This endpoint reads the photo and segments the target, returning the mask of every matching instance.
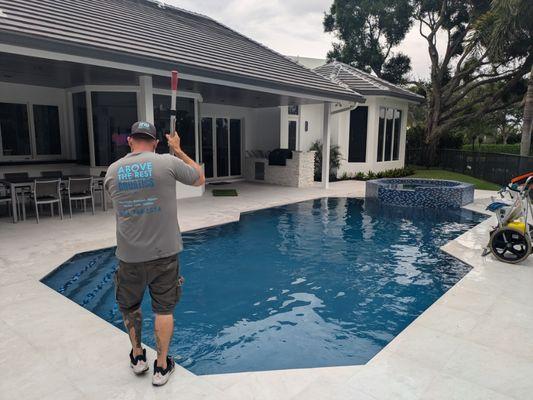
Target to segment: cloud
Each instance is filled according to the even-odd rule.
[[[322,24],[324,13],[332,5],[332,0],[230,0],[226,1],[214,0],[164,0],[169,4],[206,15],[263,44],[282,54],[288,55],[317,58],[325,58],[335,38],[330,34],[324,33]],[[404,41],[395,51],[404,53],[411,57],[413,76],[427,78],[429,74],[429,57],[427,51],[427,45],[418,33],[415,25]]]

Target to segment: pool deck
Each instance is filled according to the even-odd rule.
[[[445,246],[443,250],[473,266],[473,270],[421,315],[368,363],[360,366],[323,368],[202,376],[197,376],[180,367],[165,388],[152,388],[150,375],[135,377],[129,369],[127,356],[130,346],[126,334],[39,282],[41,278],[76,253],[115,245],[113,210],[93,216],[89,213],[64,220],[43,218],[39,225],[33,219],[14,225],[7,219],[0,220],[0,356],[5,366],[0,384],[0,399],[169,399],[343,399],[461,399],[521,399],[533,397],[533,258],[520,265],[508,265],[480,255],[493,219],[488,219]],[[209,192],[201,198],[178,201],[180,224],[183,231],[237,220],[242,212],[327,196],[364,197],[364,182],[345,181],[332,184],[328,191],[320,188],[296,189],[246,183],[232,184],[239,190],[239,197],[212,197]],[[482,211],[493,192],[476,191],[475,202],[466,208]],[[153,360],[154,352],[150,349],[149,360]]]

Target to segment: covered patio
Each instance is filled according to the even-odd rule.
[[[108,165],[129,151],[126,140],[132,123],[140,119],[155,122],[160,140],[158,152],[168,152],[163,133],[169,132],[170,98],[168,70],[145,75],[134,67],[128,70],[22,55],[23,50],[10,48],[15,53],[2,53],[0,65],[0,124],[1,128],[0,178],[9,191],[14,222],[22,217],[23,207],[34,208],[15,194],[28,187],[25,197],[29,197],[30,186],[35,178],[77,176],[92,176],[96,184],[95,189],[101,190],[102,179]],[[312,186],[313,154],[305,155],[305,151],[295,153],[294,162],[304,165],[303,159],[307,160],[306,170],[279,167],[278,176],[258,178],[256,173],[257,153],[263,156],[276,148],[290,148],[299,140],[291,130],[293,117],[304,118],[309,135],[321,135],[325,144],[330,142],[330,105],[333,99],[313,95],[192,77],[182,73],[178,97],[177,126],[185,151],[202,164],[209,182],[243,179],[262,180],[295,186]],[[177,198],[201,196],[205,188],[192,188],[177,184]],[[329,180],[329,163],[324,163],[323,186],[327,187]],[[328,160],[329,154],[324,146],[324,158]],[[336,102],[335,107],[342,107],[343,102]],[[295,183],[288,182],[292,174]],[[21,180],[21,172],[28,178]],[[304,173],[306,179],[298,179]]]

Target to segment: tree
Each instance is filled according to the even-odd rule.
[[[410,0],[335,0],[324,18],[324,31],[335,33],[340,43],[333,43],[333,49],[328,52],[328,59],[341,61],[368,72],[373,72],[379,77],[395,83],[404,83],[406,74],[411,70],[409,57],[401,53],[393,54],[392,49],[402,41],[412,25],[412,14],[413,8]]]
[[[518,51],[531,55],[533,38],[533,2],[530,0],[493,0],[491,4],[491,10],[480,23],[480,30],[488,39],[488,43],[487,47],[490,55],[496,60],[505,59],[507,54]],[[530,70],[527,90],[523,100],[523,116],[521,142],[520,155],[530,155],[531,137],[533,122],[533,64]]]
[[[523,110],[520,103],[511,104],[507,109],[495,112],[490,117],[491,123],[495,126],[497,134],[496,138],[497,142],[500,142],[504,144],[508,144],[511,137],[515,137],[520,131],[520,126],[522,123],[522,114]]]
[[[477,140],[481,143],[487,139],[495,143],[501,140],[505,144],[508,138],[513,132],[511,125],[515,125],[520,119],[521,111],[516,109],[521,97],[522,90],[518,90],[518,92],[509,97],[515,99],[514,103],[510,101],[507,107],[484,114],[482,118],[468,119],[458,127],[453,129],[452,133],[461,135],[464,139],[464,142],[471,144]],[[485,84],[474,90],[463,99],[461,103],[467,104],[474,100],[496,92],[502,87],[502,83]],[[471,109],[472,112],[477,113],[482,105],[475,104]]]
[[[531,68],[533,61],[531,50],[533,44],[531,40],[524,45],[523,41],[509,39],[510,46],[498,60],[492,57],[488,49],[487,38],[479,27],[481,23],[492,11],[489,0],[464,1],[454,0],[420,0],[414,2],[414,19],[418,22],[420,35],[426,39],[431,65],[431,86],[428,92],[428,105],[426,123],[425,143],[427,147],[428,162],[434,161],[440,138],[447,132],[481,118],[490,113],[504,109],[516,101],[516,97],[523,89],[523,77]],[[438,37],[444,42],[444,51],[439,53]],[[496,84],[493,90],[480,90]]]

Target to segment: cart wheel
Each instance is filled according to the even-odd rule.
[[[530,239],[523,233],[517,230],[509,228],[496,229],[491,235],[489,245],[489,246],[493,254],[498,260],[509,263],[518,263],[526,259],[532,251],[532,245]]]

